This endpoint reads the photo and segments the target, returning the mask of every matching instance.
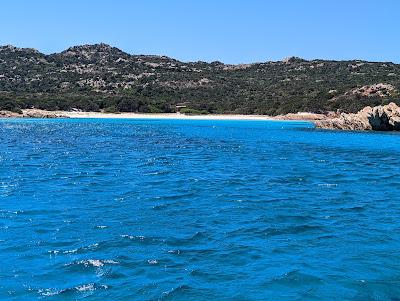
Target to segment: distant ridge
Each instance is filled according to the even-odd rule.
[[[263,114],[274,115],[300,111],[309,111],[316,112],[330,110],[357,111],[367,105],[374,106],[399,101],[400,79],[400,65],[386,62],[314,60],[309,61],[296,57],[287,58],[282,61],[233,65],[220,62],[182,62],[165,56],[147,55],[133,55],[106,44],[101,44],[73,46],[61,52],[47,55],[31,48],[20,48],[10,45],[0,46],[0,109],[17,110],[23,108],[34,107],[51,110],[64,110],[77,109],[97,111],[103,109],[110,111],[172,112],[177,109],[176,104],[185,104],[178,107],[188,113],[220,113]]]

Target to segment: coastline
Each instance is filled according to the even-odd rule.
[[[284,115],[273,116],[263,115],[251,115],[229,114],[219,114],[197,115],[187,115],[179,113],[134,113],[128,112],[114,113],[92,112],[70,111],[51,111],[35,109],[23,109],[22,114],[6,111],[0,111],[0,118],[62,118],[85,119],[168,119],[191,120],[241,120],[258,121],[256,120],[265,121],[311,121],[322,120],[326,118],[326,115],[303,112],[295,113],[291,113]]]
[[[187,115],[179,113],[132,113],[128,112],[114,113],[88,112],[59,112],[68,118],[83,119],[81,118],[98,119],[170,119],[193,120],[274,120],[271,116],[254,115]]]

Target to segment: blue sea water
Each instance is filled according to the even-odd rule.
[[[340,300],[400,300],[400,136],[396,134],[322,131],[314,129],[310,123],[295,122],[238,121],[128,120],[19,120],[5,119],[0,121],[0,300]]]

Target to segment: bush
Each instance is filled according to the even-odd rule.
[[[20,108],[16,107],[12,110],[11,111],[19,114],[23,114],[22,110]]]
[[[115,105],[111,106],[110,106],[106,108],[105,108],[103,112],[106,113],[114,113],[118,112],[118,111]]]
[[[138,104],[135,100],[131,99],[124,99],[119,102],[118,103],[117,107],[119,111],[124,112],[137,112],[138,108]]]
[[[0,110],[10,111],[13,112],[17,113],[22,114],[22,110],[19,108],[17,103],[10,100],[0,100]]]
[[[199,110],[188,108],[183,108],[180,110],[180,114],[181,113],[188,115],[205,115],[209,114],[209,112],[205,110]]]

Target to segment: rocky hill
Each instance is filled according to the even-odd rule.
[[[107,111],[172,112],[179,108],[186,112],[260,114],[274,115],[302,111],[316,112],[340,110],[346,112],[355,112],[368,105],[373,106],[385,104],[399,99],[400,83],[400,65],[389,63],[355,61],[336,61],[316,60],[308,61],[293,57],[282,61],[236,65],[230,65],[219,62],[181,62],[164,56],[132,55],[105,44],[95,44],[72,47],[60,53],[45,55],[33,49],[10,46],[0,47],[0,109],[17,111],[21,109],[33,107],[50,110],[67,110],[76,109],[96,111],[103,109]]]

